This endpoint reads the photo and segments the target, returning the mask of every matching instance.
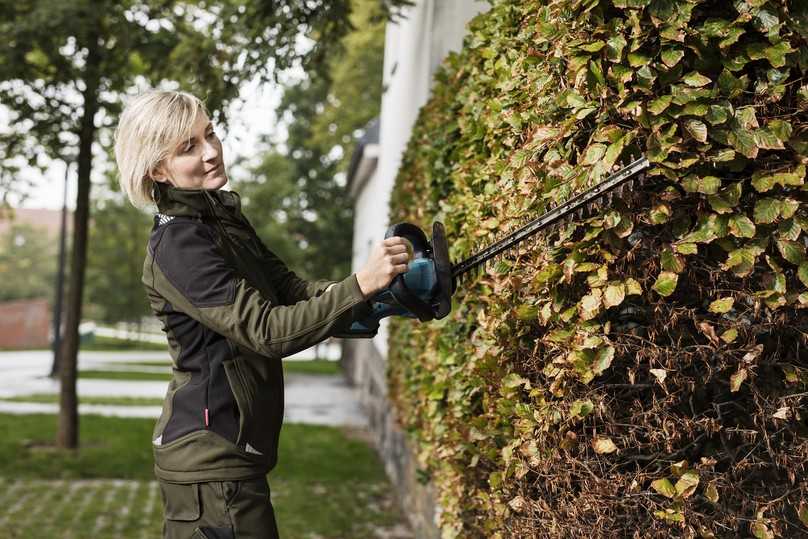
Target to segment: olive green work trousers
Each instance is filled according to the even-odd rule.
[[[197,483],[193,484],[177,484],[160,481],[165,518],[163,530],[163,539],[275,539],[279,537],[266,478],[261,477],[247,480]]]

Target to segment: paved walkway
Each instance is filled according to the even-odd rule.
[[[341,375],[329,376],[292,374],[285,377],[285,422],[338,426],[367,427],[367,419],[359,407],[356,391],[347,385]],[[22,352],[0,352],[0,399],[35,394],[56,394],[59,390],[59,383],[48,376],[51,367],[52,357],[50,351],[26,351]],[[164,370],[171,362],[166,352],[136,352],[82,352],[79,356],[79,370],[128,370],[132,372],[152,372]],[[77,388],[78,396],[164,398],[167,382],[88,379],[78,379]],[[158,417],[161,411],[160,406],[121,406],[90,404],[79,405],[79,413],[123,417]],[[57,413],[58,405],[52,404],[0,401],[0,413]],[[284,361],[301,361],[313,358],[313,351],[305,351]],[[154,366],[133,366],[109,364],[135,362],[155,362]],[[166,367],[159,366],[162,360]]]

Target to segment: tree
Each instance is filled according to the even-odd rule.
[[[352,205],[346,192],[344,179],[351,152],[365,125],[378,114],[381,94],[385,10],[378,2],[367,0],[356,4],[351,20],[356,30],[346,35],[335,53],[329,57],[326,66],[314,65],[308,69],[303,80],[285,89],[280,109],[287,123],[288,136],[283,143],[273,145],[260,165],[253,170],[254,181],[242,183],[239,188],[245,196],[245,205],[255,209],[249,213],[260,235],[294,269],[308,278],[342,279],[350,269],[352,238]]]
[[[0,0],[0,82],[0,101],[8,110],[10,131],[0,134],[0,187],[5,198],[9,178],[22,157],[33,167],[40,165],[39,155],[78,163],[78,183],[62,357],[60,415],[57,445],[74,448],[78,443],[78,420],[75,388],[78,327],[81,316],[86,259],[93,146],[99,138],[99,129],[108,133],[120,109],[120,95],[136,86],[153,85],[168,80],[203,97],[215,119],[224,122],[223,105],[238,95],[239,84],[256,76],[268,78],[274,66],[285,67],[304,62],[315,65],[326,57],[328,39],[339,39],[349,28],[350,1],[261,3],[227,0],[216,2],[182,2],[170,0],[35,0],[24,3]],[[326,38],[313,48],[300,50],[297,44],[301,33]],[[386,14],[405,0],[381,0]]]
[[[25,3],[0,1],[0,32],[5,37],[0,47],[0,100],[9,110],[10,124],[20,127],[3,135],[4,157],[18,159],[23,156],[34,167],[41,153],[67,161],[76,160],[78,165],[78,190],[75,209],[64,340],[62,344],[60,367],[61,389],[58,446],[76,448],[78,443],[78,418],[75,388],[79,322],[81,317],[87,244],[91,173],[93,166],[93,146],[101,129],[108,132],[120,108],[120,95],[139,82],[154,85],[167,78],[205,97],[210,110],[218,113],[223,103],[237,95],[237,87],[225,73],[240,53],[233,43],[222,43],[203,31],[205,13],[191,5],[175,2],[155,2],[73,0],[69,1],[39,0]]]

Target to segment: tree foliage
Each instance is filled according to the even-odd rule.
[[[444,537],[556,537],[792,537],[808,535],[805,398],[808,384],[808,265],[805,248],[808,219],[805,178],[808,155],[808,53],[805,4],[778,0],[602,0],[545,2],[502,0],[472,22],[463,52],[448,59],[414,130],[394,192],[394,219],[426,226],[435,218],[445,222],[454,259],[603,179],[613,167],[643,153],[653,162],[648,184],[588,217],[578,218],[508,255],[457,290],[452,316],[427,326],[397,320],[392,330],[390,383],[403,420],[419,442],[421,461],[439,491]]]
[[[135,323],[151,313],[141,280],[145,251],[153,221],[149,215],[133,207],[125,196],[112,196],[94,201],[89,243],[91,247],[88,255],[87,286],[88,313],[94,319],[110,323],[126,322]]]
[[[384,32],[384,11],[376,0],[357,2],[353,18],[356,30],[346,35],[335,53],[330,57],[326,70],[309,69],[304,80],[285,89],[279,112],[286,119],[288,136],[282,143],[273,146],[253,173],[253,179],[237,186],[244,196],[249,215],[261,236],[282,259],[302,275],[311,278],[343,279],[350,269],[352,233],[352,204],[346,191],[344,179],[350,155],[363,128],[378,112],[380,103]]]

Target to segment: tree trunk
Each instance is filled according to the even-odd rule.
[[[90,191],[90,177],[92,166],[92,145],[95,137],[96,127],[94,123],[94,117],[98,109],[98,97],[100,73],[99,65],[101,60],[97,35],[90,35],[87,43],[88,53],[85,74],[85,89],[83,93],[83,112],[79,136],[78,173],[77,172],[78,188],[74,218],[71,262],[69,278],[69,293],[67,302],[65,327],[60,358],[60,402],[59,423],[56,443],[58,447],[73,449],[78,448],[78,406],[76,389],[77,359],[79,343],[78,327],[81,320],[83,289],[86,263]]]

